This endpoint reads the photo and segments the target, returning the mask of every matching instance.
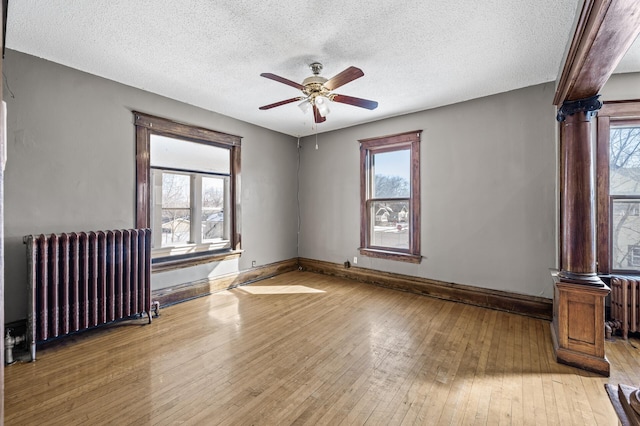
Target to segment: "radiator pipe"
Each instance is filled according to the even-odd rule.
[[[13,348],[18,344],[25,341],[25,336],[15,336],[15,337],[11,335],[11,330],[7,328],[5,339],[5,360],[6,366],[15,362],[13,358]]]
[[[612,328],[609,324],[605,322],[605,338],[607,339],[611,339],[612,335]]]

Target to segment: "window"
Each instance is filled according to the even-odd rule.
[[[419,144],[421,131],[414,131],[396,135],[360,140],[361,162],[361,242],[360,253],[369,256],[417,263],[421,262],[420,247],[420,157]]]
[[[598,272],[605,273],[628,271],[640,271],[640,103],[629,102],[627,103],[606,103],[598,114],[597,127],[598,231],[598,245],[597,249],[598,265]]]
[[[135,112],[137,148],[137,228],[152,228],[152,256],[155,271],[162,264],[182,266],[213,258],[218,259],[237,254],[240,249],[240,228],[237,204],[239,200],[240,138]]]

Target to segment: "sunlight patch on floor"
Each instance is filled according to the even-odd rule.
[[[269,286],[261,286],[251,285],[239,288],[236,290],[252,294],[302,294],[325,293],[324,291],[301,285]]]

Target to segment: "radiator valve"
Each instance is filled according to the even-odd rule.
[[[614,320],[610,320],[612,321],[606,321],[605,324],[605,337],[606,339],[610,339],[613,335],[615,335],[617,330],[621,330],[622,328],[622,324],[620,321]]]
[[[15,336],[15,337],[11,335],[11,330],[7,328],[5,339],[5,363],[8,365],[14,363],[15,361],[13,358],[13,348],[18,344],[25,341],[25,336]]]

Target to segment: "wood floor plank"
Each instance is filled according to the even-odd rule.
[[[413,335],[413,344],[410,349],[409,353],[415,354],[406,371],[401,376],[397,387],[388,391],[390,397],[367,419],[366,424],[388,424],[391,419],[395,418],[398,424],[404,417],[407,409],[411,404],[421,377],[423,366],[429,363],[429,353],[432,343],[439,335],[434,331],[445,324],[451,310],[456,305],[449,303],[438,303],[429,308],[429,317],[421,315],[423,327],[419,327]]]
[[[359,425],[448,424],[614,425],[618,423],[604,390],[604,383],[640,385],[640,343],[636,337],[625,341],[617,336],[605,343],[611,366],[611,378],[605,378],[554,362],[548,322],[363,284],[349,280],[298,271],[162,309],[160,317],[148,326],[144,320],[126,321],[64,339],[39,349],[36,363],[17,363],[5,368],[5,425],[194,424],[319,425],[355,424]]]
[[[398,378],[403,376],[402,372],[411,361],[412,357],[407,350],[411,345],[410,341],[415,333],[417,328],[423,326],[417,311],[423,306],[419,304],[410,304],[403,310],[401,306],[393,305],[391,312],[399,317],[404,325],[397,321],[385,322],[385,327],[376,334],[375,339],[372,343],[378,348],[379,354],[373,366],[372,374],[368,375],[366,381],[361,386],[360,392],[356,392],[354,396],[342,404],[341,409],[347,415],[342,420],[342,424],[364,424],[369,418],[377,406],[381,404],[388,389],[396,387]]]
[[[479,356],[474,367],[473,362],[470,368],[475,368],[471,389],[469,391],[470,395],[462,422],[462,424],[486,424],[487,418],[490,393],[490,381],[487,375],[487,368],[494,335],[498,313],[497,311],[486,311],[484,314],[486,318],[482,325],[482,332],[483,338]]]
[[[419,414],[418,419],[423,424],[430,419],[437,419],[439,424],[450,424],[456,412],[460,410],[459,405],[459,399],[464,397],[465,380],[468,373],[468,365],[466,361],[475,359],[470,354],[477,343],[475,339],[478,335],[481,321],[476,321],[477,317],[476,311],[465,307],[452,333],[457,332],[458,336],[453,346],[449,348],[448,357],[450,361],[446,369],[446,376],[440,378],[438,388],[439,398],[432,398],[428,410],[424,410]]]
[[[486,331],[485,315],[491,311],[487,311],[478,316],[475,310],[470,310],[470,315],[462,340],[465,347],[446,399],[443,409],[438,421],[441,424],[460,424],[465,415],[469,400],[472,395],[472,388],[477,370],[477,365],[481,356],[483,343]]]
[[[412,424],[420,422],[419,417],[421,412],[428,409],[432,401],[430,397],[437,395],[438,383],[446,379],[448,361],[448,348],[455,343],[447,339],[452,323],[455,325],[465,307],[458,305],[451,305],[451,311],[452,315],[450,316],[451,322],[439,322],[434,334],[429,349],[430,357],[425,357],[425,361],[420,370],[419,379],[416,383],[415,389],[410,389],[407,407],[400,406],[392,419],[395,424],[396,420],[402,424]]]
[[[534,321],[527,320],[527,333],[522,335],[525,340],[523,343],[523,353],[526,355],[523,361],[526,378],[523,384],[526,393],[525,397],[528,403],[526,410],[527,415],[525,420],[525,424],[538,425],[544,425],[549,424],[546,414],[542,376],[542,370],[538,348],[538,333],[539,324]]]

